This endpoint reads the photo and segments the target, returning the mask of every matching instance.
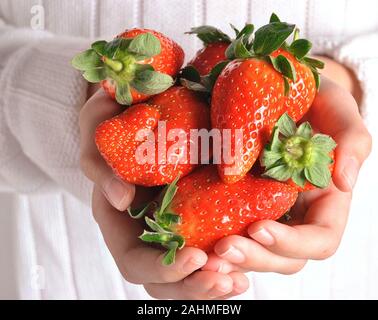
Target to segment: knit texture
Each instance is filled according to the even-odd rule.
[[[229,22],[241,27],[245,21],[251,21],[258,26],[266,23],[271,12],[275,12],[284,20],[297,22],[302,34],[314,42],[315,53],[325,53],[354,70],[364,91],[364,98],[361,110],[374,136],[378,137],[377,127],[374,123],[378,117],[376,105],[378,99],[376,86],[378,82],[378,6],[377,0],[354,1],[305,0],[266,1],[248,0],[107,0],[24,1],[1,0],[0,5],[0,149],[0,298],[47,299],[140,299],[148,297],[141,287],[132,285],[123,281],[92,218],[89,206],[92,185],[79,170],[79,141],[78,114],[86,99],[87,85],[78,72],[70,66],[71,58],[95,38],[110,39],[125,28],[144,27],[158,29],[172,37],[184,47],[188,61],[202,45],[197,39],[183,34],[193,26],[205,24],[215,25],[230,33]],[[289,299],[378,298],[378,254],[374,244],[378,243],[376,204],[367,190],[377,190],[377,172],[373,165],[378,161],[377,151],[373,149],[373,154],[363,168],[355,191],[350,220],[340,248],[334,257],[323,262],[310,262],[302,272],[292,276],[269,274],[250,274],[251,288],[242,298],[251,299],[282,298]],[[37,2],[44,5],[46,31],[30,30],[31,9]]]

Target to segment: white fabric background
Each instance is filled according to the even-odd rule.
[[[86,97],[86,84],[70,66],[69,61],[74,54],[87,46],[91,39],[101,37],[109,39],[123,29],[135,26],[155,28],[175,38],[184,48],[189,59],[200,47],[200,41],[182,34],[194,25],[212,24],[227,30],[229,22],[241,26],[248,20],[259,26],[266,22],[271,12],[275,12],[283,19],[296,22],[304,35],[313,41],[316,52],[330,55],[355,70],[364,90],[364,99],[361,110],[374,137],[378,137],[377,121],[378,49],[378,2],[374,0],[271,0],[267,1],[247,0],[123,0],[0,0],[0,240],[0,298],[41,299],[144,299],[148,297],[141,287],[128,284],[120,276],[91,215],[89,204],[91,185],[81,174],[78,165],[78,137],[77,114]],[[377,149],[363,168],[355,191],[349,223],[340,248],[335,256],[323,262],[310,262],[303,271],[293,276],[284,276],[273,274],[250,274],[252,288],[241,298],[252,299],[303,299],[378,298],[378,207],[374,198],[378,189],[376,164],[378,160]],[[34,4],[44,5],[46,31],[30,30],[31,9]]]

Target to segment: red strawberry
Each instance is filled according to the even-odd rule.
[[[234,158],[234,163],[228,164],[224,162],[218,166],[220,176],[225,183],[233,183],[241,179],[252,167],[270,135],[270,130],[278,118],[284,111],[284,81],[282,76],[265,61],[258,59],[249,59],[245,60],[235,60],[229,63],[218,78],[213,90],[211,109],[211,117],[212,127],[222,130],[231,129],[231,154]],[[237,128],[243,130],[243,140],[239,149],[235,142]],[[223,156],[227,153],[224,148]],[[228,173],[228,169],[234,171]],[[241,152],[235,153],[236,149]]]
[[[196,56],[187,65],[193,66],[199,73],[202,76],[209,74],[212,69],[219,63],[227,59],[225,55],[226,50],[230,44],[229,42],[214,42],[216,43],[211,43],[206,46],[198,52]]]
[[[315,98],[317,90],[317,86],[315,78],[313,72],[309,66],[299,61],[295,58],[293,54],[283,49],[279,49],[272,53],[272,57],[276,58],[281,55],[287,58],[287,60],[291,63],[296,74],[296,81],[294,82],[290,80],[290,90],[288,95],[285,100],[285,109],[288,113],[291,118],[296,122],[300,120],[307,112],[311,106]]]
[[[95,83],[100,82],[104,89],[112,98],[117,100],[120,104],[129,105],[145,101],[151,96],[162,92],[172,86],[174,82],[172,78],[177,75],[184,61],[184,53],[181,47],[175,42],[164,35],[153,30],[145,29],[131,29],[119,35],[112,42],[100,41],[95,42],[90,49],[78,55],[73,59],[72,63],[75,68],[84,72],[83,76],[90,82]]]
[[[296,27],[279,21],[274,21],[256,31],[253,43],[249,41],[248,37],[243,36],[234,41],[227,50],[227,57],[232,60],[219,75],[212,92],[211,120],[213,128],[217,128],[223,131],[227,129],[231,130],[231,145],[229,149],[223,150],[223,158],[218,167],[222,180],[227,183],[234,183],[239,180],[250,170],[257,159],[264,145],[268,140],[275,123],[286,110],[296,119],[300,119],[309,108],[315,96],[315,89],[318,82],[316,67],[321,67],[321,62],[305,57],[312,45],[306,40],[302,39],[295,40],[289,47],[285,42]],[[241,129],[243,133],[242,141],[235,142],[236,129]],[[234,155],[234,163],[227,163],[224,158],[225,153]]]
[[[231,42],[231,38],[220,30],[214,27],[210,26],[201,26],[190,29],[192,30],[186,34],[195,34],[202,42],[204,46],[188,64],[196,69],[200,76],[204,76],[209,74],[212,69],[219,63],[227,59],[225,53],[227,49]]]
[[[200,27],[192,28],[188,34],[196,34],[199,39],[203,42],[204,46],[188,64],[182,71],[180,75],[181,84],[192,90],[210,93],[214,85],[216,79],[220,73],[229,61],[228,54],[232,41],[230,37],[217,28],[210,26],[202,26]],[[247,23],[244,28],[240,31],[233,27],[236,34],[236,39],[244,37],[249,37],[253,32],[253,25]]]
[[[216,242],[227,235],[247,235],[247,229],[250,224],[257,221],[269,219],[274,220],[278,219],[288,211],[294,204],[298,195],[296,188],[268,179],[259,178],[248,174],[243,179],[232,185],[225,184],[220,180],[215,166],[209,165],[200,168],[178,182],[176,187],[175,182],[166,188],[165,194],[154,213],[154,220],[146,216],[146,222],[154,232],[145,232],[140,238],[147,242],[159,243],[169,250],[163,262],[167,264],[173,263],[176,249],[186,246],[199,248],[207,252],[211,252]]]
[[[182,87],[173,87],[165,92],[155,97],[146,104],[140,104],[130,107],[122,114],[99,125],[96,131],[96,143],[101,154],[117,175],[126,181],[137,185],[150,186],[164,185],[170,183],[178,176],[185,176],[195,168],[195,164],[190,164],[190,138],[189,134],[191,129],[209,129],[210,125],[208,105],[194,92]],[[180,149],[173,147],[177,138],[173,137],[174,141],[167,141],[164,133],[158,130],[158,121],[166,123],[166,134],[171,129],[181,129],[185,135]],[[146,141],[138,141],[136,134],[144,129],[153,131],[154,136]],[[162,145],[158,134],[166,145],[166,153],[159,152],[158,142]],[[153,157],[149,162],[146,157],[149,149]],[[167,156],[159,161],[159,154]]]
[[[271,141],[264,149],[261,159],[261,163],[265,170],[264,176],[272,178],[282,182],[286,182],[291,185],[297,187],[299,192],[308,191],[317,188],[325,188],[329,186],[334,166],[334,151],[336,144],[332,138],[323,134],[314,134],[309,122],[303,123],[297,128],[294,122],[286,112],[278,121],[273,133]]]

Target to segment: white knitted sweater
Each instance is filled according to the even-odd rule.
[[[361,82],[364,92],[361,111],[374,137],[378,137],[378,130],[374,122],[378,120],[378,42],[378,2],[374,0],[281,0],[277,1],[237,0],[64,0],[1,0],[0,5],[0,234],[0,297],[31,298],[140,298],[146,296],[141,288],[127,284],[121,279],[90,215],[89,204],[91,185],[80,172],[78,164],[79,148],[78,112],[86,99],[87,84],[69,64],[73,55],[86,47],[94,37],[109,39],[123,29],[136,26],[160,30],[177,40],[184,48],[189,59],[200,46],[199,40],[183,35],[192,25],[211,24],[228,31],[228,23],[242,26],[247,20],[261,26],[273,11],[285,20],[297,22],[304,36],[313,41],[316,52],[328,55],[352,68]],[[377,236],[374,229],[378,226],[378,215],[373,214],[377,206],[372,200],[373,190],[378,190],[376,182],[377,170],[372,166],[378,159],[375,151],[363,169],[355,192],[351,218],[342,245],[336,256],[328,261],[309,264],[300,274],[291,277],[257,274],[251,275],[252,288],[243,298],[378,298],[378,263]],[[42,7],[45,11],[43,24],[35,24],[33,17]],[[32,30],[31,21],[33,27],[44,26],[44,30]]]

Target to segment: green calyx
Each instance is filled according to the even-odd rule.
[[[231,38],[220,30],[214,27],[206,25],[202,26],[192,28],[189,32],[185,33],[190,35],[194,34],[206,45],[213,43],[220,42],[226,42],[231,43]]]
[[[299,186],[304,188],[306,181],[320,188],[327,188],[330,182],[331,176],[329,166],[333,161],[330,154],[337,146],[334,140],[329,136],[322,134],[314,134],[310,124],[306,122],[302,124],[297,128],[295,123],[286,112],[278,121],[273,132],[271,141],[264,149],[261,160],[261,163],[265,170],[264,176],[272,178],[283,182],[291,179]]]
[[[116,101],[123,105],[131,105],[133,101],[131,92],[131,88],[143,94],[152,95],[160,93],[166,90],[175,83],[171,76],[155,71],[153,67],[147,64],[143,64],[143,60],[151,58],[161,53],[161,45],[159,39],[150,33],[145,33],[129,39],[121,38],[117,38],[110,42],[102,41],[98,41],[92,44],[91,49],[85,51],[75,56],[72,61],[73,67],[83,72],[83,76],[88,82],[97,83],[107,79],[112,79],[116,85]]]
[[[162,261],[163,265],[169,265],[175,262],[176,251],[183,248],[185,244],[185,240],[181,235],[174,233],[175,226],[180,223],[180,216],[170,212],[170,205],[178,189],[176,185],[179,178],[177,178],[169,185],[168,185],[162,193],[162,198],[158,203],[154,202],[146,205],[139,209],[128,209],[128,212],[132,218],[137,219],[144,217],[147,225],[152,231],[145,230],[139,238],[143,241],[149,243],[154,243],[162,245],[167,250]],[[153,212],[153,219],[145,215],[152,210]]]
[[[300,62],[308,66],[313,73],[317,88],[319,88],[320,80],[318,69],[324,68],[324,63],[320,61],[307,56],[311,49],[312,45],[310,41],[299,38],[299,30],[295,25],[280,21],[277,15],[272,13],[269,24],[262,27],[254,32],[254,25],[248,24],[240,31],[231,25],[236,34],[236,38],[231,41],[229,46],[226,51],[226,63],[236,59],[248,59],[252,58],[263,59],[272,65],[276,71],[283,75],[285,87],[285,95],[289,95],[290,85],[289,80],[296,82],[297,77],[293,64],[283,55],[279,55],[275,58],[272,54],[277,50],[281,48],[289,52]],[[188,87],[194,90],[209,92],[209,87],[204,84],[202,79],[199,80],[200,86],[189,83]],[[194,28],[197,32],[193,31],[189,33],[195,33],[203,40],[199,35],[203,35],[197,29],[203,32],[206,30],[217,30],[218,35],[224,33],[212,27],[207,26],[205,27]],[[289,45],[286,41],[293,33],[293,42]],[[219,41],[215,35],[212,42]],[[215,83],[216,79],[211,81]],[[212,35],[216,31],[212,31]]]
[[[183,86],[189,89],[194,91],[201,92],[209,94],[212,92],[213,88],[218,77],[223,70],[227,65],[230,62],[226,60],[219,63],[213,68],[209,74],[205,76],[201,76],[199,72],[196,69],[196,68],[190,65],[182,69],[179,76],[180,82]]]
[[[246,24],[243,29],[239,30],[231,24],[232,29],[235,31],[235,42],[227,35],[218,29],[210,26],[204,26],[193,28],[186,34],[196,34],[198,38],[202,40],[205,45],[217,42],[225,42],[230,43],[230,47],[226,50],[226,57],[229,57],[229,52],[233,51],[235,46],[242,51],[243,47],[243,39],[248,38],[253,34],[254,28],[253,24]],[[220,74],[230,61],[232,59],[227,59],[222,61],[215,66],[208,75],[202,76],[199,73],[194,67],[189,65],[182,70],[179,77],[182,85],[194,91],[208,93],[206,94],[211,94],[212,90],[217,79]]]

